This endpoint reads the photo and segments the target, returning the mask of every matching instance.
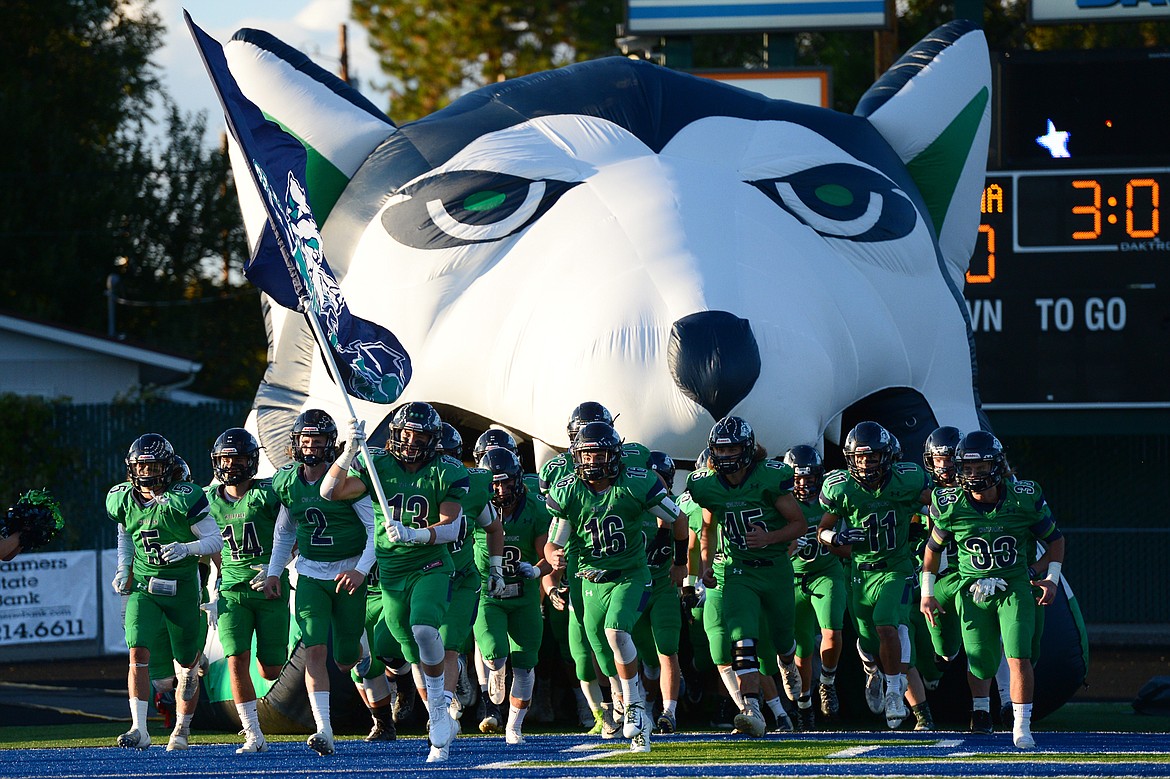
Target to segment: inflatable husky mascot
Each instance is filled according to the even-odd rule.
[[[986,426],[981,413],[970,324],[961,289],[977,237],[989,137],[991,72],[985,37],[974,25],[959,20],[940,27],[905,54],[862,98],[853,115],[775,99],[639,61],[613,56],[482,87],[419,121],[398,125],[354,90],[266,32],[242,30],[224,47],[229,67],[245,95],[305,146],[309,161],[306,186],[330,264],[353,313],[391,330],[408,350],[414,373],[400,400],[433,402],[448,421],[479,429],[496,423],[533,442],[539,459],[567,446],[566,420],[577,403],[592,399],[618,414],[621,435],[685,460],[704,447],[712,422],[731,412],[746,418],[773,455],[795,444],[838,443],[853,423],[878,420],[900,439],[907,459],[916,459],[926,436],[939,424],[970,430]],[[301,315],[269,305],[270,361],[250,422],[274,459],[285,450],[293,417],[311,406],[348,418]],[[233,160],[252,246],[265,230],[265,214],[238,152]],[[385,423],[390,407],[354,401],[369,430]]]

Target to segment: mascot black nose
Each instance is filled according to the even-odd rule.
[[[683,393],[708,411],[716,421],[727,415],[733,407],[749,394],[759,377],[761,364],[758,346],[749,322],[728,312],[720,311],[703,311],[678,319],[673,325],[668,350],[668,363],[676,383]]]

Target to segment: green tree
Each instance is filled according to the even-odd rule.
[[[98,332],[106,330],[106,278],[117,267],[120,281],[117,295],[133,303],[118,305],[117,329],[132,341],[198,358],[206,366],[193,389],[224,397],[249,397],[262,375],[266,346],[259,304],[241,274],[247,247],[225,150],[205,148],[206,117],[181,114],[162,90],[151,58],[162,44],[163,27],[149,0],[8,0],[0,4],[0,28],[5,30],[5,56],[0,59],[0,105],[6,110],[0,140],[9,151],[0,167],[0,235],[9,256],[0,266],[0,309]],[[161,129],[154,126],[158,112],[163,116]]]
[[[0,233],[9,259],[0,265],[0,307],[65,324],[96,327],[104,320],[104,302],[99,293],[118,253],[113,217],[133,198],[122,172],[123,155],[118,148],[119,132],[127,116],[147,114],[159,85],[148,59],[160,44],[162,29],[156,16],[145,8],[139,17],[130,14],[129,4],[113,0],[10,0],[0,4],[0,26],[5,36],[5,56],[0,58],[0,103],[6,115],[0,126],[0,142],[8,151],[0,168]]]
[[[615,25],[621,21],[624,7],[620,0],[529,0],[525,2],[502,2],[498,0],[470,3],[453,0],[419,0],[408,3],[387,3],[374,0],[352,0],[352,16],[369,31],[371,45],[378,54],[383,72],[389,79],[391,117],[400,123],[430,114],[471,88],[614,52]]]

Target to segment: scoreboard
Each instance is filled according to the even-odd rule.
[[[1170,167],[1158,168],[991,172],[987,177],[978,245],[966,275],[965,295],[974,330],[982,399],[987,403],[1094,404],[1170,403],[1170,238],[1163,195],[1170,192]]]
[[[991,163],[983,196],[979,239],[966,276],[965,295],[974,333],[981,395],[984,403],[1049,407],[1170,407],[1170,208],[1165,200],[1170,190],[1170,52],[1147,50],[1136,52],[1034,52],[1002,56],[996,64]],[[1049,144],[1054,131],[1065,145]]]

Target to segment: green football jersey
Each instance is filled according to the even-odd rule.
[[[873,491],[864,487],[844,469],[832,471],[825,477],[820,494],[820,503],[823,510],[843,519],[848,527],[866,529],[869,542],[852,545],[852,559],[855,564],[877,565],[882,568],[911,567],[912,550],[908,540],[912,518],[924,508],[920,498],[923,491],[930,487],[930,478],[921,466],[910,462],[898,462],[893,464],[890,477],[886,484]]]
[[[425,528],[439,520],[439,508],[445,502],[461,503],[468,495],[470,481],[466,467],[459,461],[445,455],[434,457],[414,473],[408,472],[399,461],[385,450],[370,449],[371,458],[386,497],[388,507],[396,520],[408,527]],[[387,537],[384,512],[375,499],[375,537],[377,558],[384,580],[415,573],[450,559],[449,545],[413,545],[391,542]],[[363,456],[358,456],[349,473],[361,479],[371,496],[375,496],[372,479]]]
[[[517,581],[521,578],[517,572],[518,563],[525,562],[535,565],[543,556],[543,549],[535,548],[535,538],[547,535],[551,518],[543,498],[535,489],[527,489],[525,495],[511,516],[501,517],[504,535],[503,570],[506,583]],[[482,529],[477,529],[475,541],[476,566],[486,575],[488,568],[488,552],[485,534]]]
[[[1057,532],[1053,516],[1040,487],[1034,481],[1004,481],[1000,487],[1002,498],[994,507],[982,511],[961,488],[938,489],[933,492],[930,516],[932,523],[944,538],[951,537],[958,546],[958,570],[964,579],[996,577],[1011,581],[1028,579],[1028,567],[1035,559],[1036,540],[1045,541]]]
[[[551,487],[546,498],[546,504],[551,516],[569,523],[572,537],[578,542],[580,567],[610,570],[627,570],[646,566],[645,542],[641,527],[642,514],[667,500],[668,494],[656,474],[645,468],[623,467],[615,482],[601,494],[596,493],[574,475],[563,479]]]
[[[460,502],[462,506],[465,530],[459,539],[449,545],[449,550],[456,571],[464,571],[477,563],[478,552],[476,548],[482,536],[484,548],[484,569],[486,572],[486,532],[481,528],[476,520],[490,502],[492,477],[491,472],[481,468],[468,468],[469,486],[467,494]]]
[[[789,523],[775,508],[776,500],[792,491],[794,475],[792,469],[782,462],[766,460],[755,464],[741,484],[733,486],[717,472],[708,470],[692,472],[688,477],[687,490],[695,503],[710,512],[721,530],[719,548],[720,553],[731,561],[748,565],[775,564],[781,561],[788,562],[787,545],[777,544],[758,549],[748,549],[746,539],[747,530],[752,524],[768,532],[779,530]]]
[[[541,493],[546,494],[553,485],[573,474],[573,464],[570,455],[566,452],[546,461],[539,471],[538,481]]]
[[[829,549],[818,541],[818,525],[825,512],[818,503],[809,504],[798,500],[797,502],[808,524],[808,531],[805,536],[809,544],[792,557],[793,570],[795,574],[816,575],[840,565],[840,558],[832,554]]]
[[[106,495],[105,504],[108,517],[122,526],[134,542],[133,568],[135,575],[166,578],[177,574],[194,572],[198,565],[198,556],[190,555],[174,563],[165,563],[161,557],[162,548],[171,543],[180,542],[185,543],[198,540],[190,527],[198,523],[208,511],[208,504],[202,489],[197,485],[185,482],[176,482],[162,495],[143,506],[136,497],[133,485],[129,481],[113,486]]]
[[[271,555],[275,527],[281,504],[270,479],[254,480],[248,491],[238,501],[232,501],[222,495],[221,485],[213,484],[204,488],[211,514],[219,527],[224,540],[222,555],[221,585],[224,590],[236,588],[250,590],[250,583],[256,572],[251,566],[262,565],[266,571]]]
[[[367,539],[366,528],[351,505],[361,498],[336,501],[326,500],[319,495],[319,483],[308,484],[301,475],[299,464],[294,462],[281,467],[272,478],[272,487],[281,503],[287,508],[295,528],[298,553],[307,560],[334,562],[359,555],[364,551]]]

